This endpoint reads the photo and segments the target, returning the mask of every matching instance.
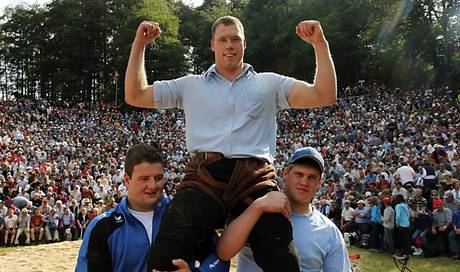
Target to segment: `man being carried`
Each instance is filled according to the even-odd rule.
[[[180,258],[190,261],[201,257],[209,252],[210,232],[222,226],[230,213],[234,218],[243,211],[251,201],[277,188],[273,164],[275,151],[276,129],[276,113],[278,109],[293,108],[315,108],[333,104],[336,100],[336,81],[335,72],[328,45],[318,21],[302,21],[297,26],[295,32],[302,40],[313,45],[316,56],[317,68],[314,85],[274,73],[256,73],[252,66],[243,62],[246,43],[243,25],[236,17],[224,16],[215,21],[212,27],[211,49],[215,57],[215,62],[204,75],[191,75],[168,81],[155,81],[153,85],[147,85],[144,64],[145,47],[161,35],[160,25],[153,22],[144,22],[139,25],[132,47],[125,80],[125,99],[127,103],[139,107],[163,109],[177,107],[185,110],[187,147],[193,158],[186,170],[186,174],[169,209],[166,214],[159,234],[152,248],[151,267],[160,270],[173,270],[171,259]],[[250,238],[256,261],[266,271],[299,271],[298,259],[292,246],[292,230],[289,221],[280,214],[266,214],[261,217]]]

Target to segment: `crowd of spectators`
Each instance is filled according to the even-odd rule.
[[[375,85],[362,88],[348,87],[335,106],[312,110],[285,110],[278,113],[277,153],[275,163],[281,187],[283,183],[281,173],[291,152],[301,146],[314,146],[321,152],[327,163],[325,182],[314,203],[323,213],[330,217],[353,243],[394,254],[395,246],[403,254],[419,254],[424,250],[426,254],[437,245],[441,249],[432,253],[443,252],[458,257],[460,234],[460,218],[458,205],[460,198],[460,162],[459,154],[460,124],[459,105],[453,92],[447,89],[404,92]],[[126,193],[124,183],[124,156],[128,147],[138,142],[150,142],[158,144],[166,162],[167,193],[174,196],[175,186],[182,178],[189,155],[185,148],[184,116],[181,110],[144,110],[124,109],[102,103],[91,105],[82,103],[77,105],[55,104],[45,101],[7,101],[0,104],[0,245],[30,244],[80,239],[89,221],[100,213],[116,205]],[[400,239],[403,235],[413,239]]]

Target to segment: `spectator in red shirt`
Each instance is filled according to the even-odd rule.
[[[43,219],[42,210],[41,208],[36,208],[34,214],[31,218],[31,236],[32,242],[38,243],[42,240],[44,232],[44,223]],[[36,238],[38,232],[38,239],[36,239],[37,237]]]
[[[377,190],[380,191],[381,191],[385,189],[390,189],[391,187],[391,186],[390,182],[386,179],[385,180],[385,175],[381,174],[383,175],[379,175],[377,183]]]
[[[92,199],[94,195],[93,191],[89,190],[90,189],[86,186],[83,186],[83,188],[81,194],[82,199],[86,198],[91,199]]]

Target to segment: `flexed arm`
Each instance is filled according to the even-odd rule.
[[[310,84],[304,81],[296,80],[293,85],[288,96],[288,100],[291,107],[296,108],[313,108],[327,106],[336,102],[337,96],[337,87],[335,70],[332,58],[331,57],[328,43],[325,37],[321,26],[318,21],[309,20],[300,22],[296,28],[296,33],[300,38],[314,47],[316,58],[316,70],[314,83]]]
[[[154,91],[152,85],[148,85],[146,76],[144,60],[145,51],[145,47],[161,35],[161,30],[158,23],[144,21],[139,26],[136,32],[135,40],[132,45],[131,52],[125,76],[125,102],[133,106],[147,108],[154,108]]]

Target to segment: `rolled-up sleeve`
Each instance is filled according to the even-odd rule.
[[[187,86],[191,84],[193,77],[189,76],[185,76],[180,78],[171,80],[167,80],[155,81],[153,85],[154,93],[154,99],[155,107],[159,109],[165,109],[178,107],[179,108],[183,108],[183,94]]]
[[[286,109],[290,108],[289,102],[288,101],[288,97],[290,90],[291,90],[295,80],[294,78],[281,75],[277,75],[276,79],[277,81],[275,85],[276,86],[277,104],[278,109]]]

